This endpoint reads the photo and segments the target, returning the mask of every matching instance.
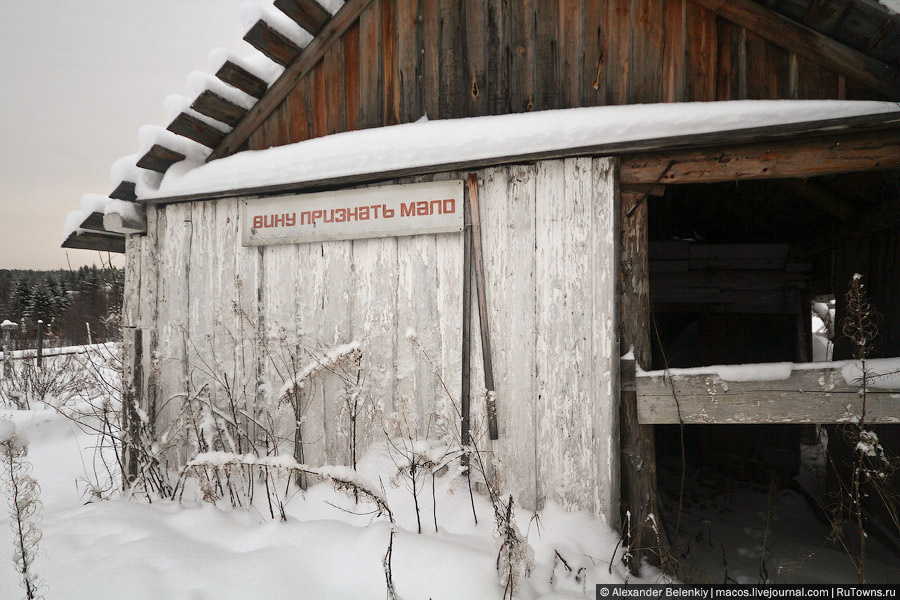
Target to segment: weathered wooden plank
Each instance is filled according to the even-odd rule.
[[[348,0],[342,7],[328,22],[325,27],[304,49],[295,60],[288,65],[284,72],[259,102],[255,104],[245,117],[210,155],[207,160],[211,160],[232,154],[241,147],[272,111],[278,107],[302,77],[309,73],[321,60],[330,46],[339,42],[344,32],[358,20],[362,12],[372,0]]]
[[[555,0],[534,0],[533,4],[535,29],[534,62],[535,73],[534,110],[556,109],[561,107],[562,83],[559,77],[560,73],[559,69],[558,58],[560,52],[557,25],[558,17]]]
[[[609,0],[608,4],[609,16],[608,56],[606,73],[607,83],[607,104],[619,105],[628,103],[629,80],[631,71],[632,17],[631,11],[632,5],[631,0]]]
[[[556,93],[559,97],[559,107],[564,108],[569,108],[581,106],[583,78],[583,66],[585,47],[584,21],[582,12],[584,3],[579,0],[560,0],[557,4],[557,12],[553,17],[557,30],[557,75],[559,84]]]
[[[205,90],[197,97],[191,105],[191,108],[204,115],[233,127],[237,125],[247,112],[245,108],[232,102],[210,90]]]
[[[81,229],[99,232],[106,232],[103,221],[104,216],[103,212],[92,212],[84,218],[79,226]],[[113,231],[108,233],[114,233]]]
[[[394,1],[384,0],[381,3],[381,51],[382,55],[381,66],[382,90],[383,94],[382,105],[382,125],[394,125],[400,123],[400,98],[398,70],[398,39],[396,18]]]
[[[805,177],[863,170],[896,168],[900,161],[900,146],[895,137],[878,132],[842,137],[840,143],[824,144],[820,142],[778,142],[763,147],[757,146],[735,147],[713,151],[692,151],[669,153],[664,156],[623,158],[621,175],[623,183],[653,183],[671,160],[676,162],[662,179],[663,183],[693,183],[768,178]]]
[[[383,83],[380,76],[382,68],[381,35],[381,20],[380,0],[375,0],[369,9],[363,12],[359,18],[360,28],[360,84],[359,88],[360,100],[359,125],[361,129],[375,127],[381,125],[382,113],[381,103],[383,94],[381,90]]]
[[[133,201],[137,200],[136,191],[136,183],[129,181],[121,181],[110,194],[110,198],[128,201]]]
[[[214,148],[219,144],[226,134],[221,130],[200,119],[186,113],[181,113],[168,125],[167,130],[192,140],[210,148]]]
[[[496,398],[500,436],[492,445],[495,458],[501,466],[498,472],[502,489],[509,491],[520,505],[534,509],[537,504],[535,381],[531,374],[535,372],[536,351],[535,276],[535,253],[521,250],[535,248],[535,166],[518,165],[485,170],[482,174],[484,181],[480,194],[485,253],[485,264],[491,320],[497,342],[494,355]],[[510,306],[516,306],[516,319],[508,319]],[[527,373],[527,377],[517,375]]]
[[[510,103],[512,112],[526,112],[534,109],[534,99],[535,85],[534,72],[535,50],[534,28],[535,28],[533,4],[530,0],[526,2],[512,2],[509,7],[508,14],[509,45],[510,57]]]
[[[708,373],[667,375],[660,373],[639,373],[637,378],[638,414],[641,424],[678,423],[678,409],[685,423],[849,423],[860,417],[863,407],[859,391],[861,383],[852,379],[849,383],[842,377],[840,366],[805,364],[792,370],[788,378],[775,380],[729,381],[710,368]],[[869,389],[866,395],[865,423],[900,423],[896,407],[896,395],[900,389],[899,385],[894,389]],[[790,364],[780,365],[760,365],[760,369],[777,368],[782,371],[789,370]]]
[[[594,462],[593,511],[615,529],[619,526],[619,463],[618,416],[619,392],[617,388],[619,356],[617,306],[617,261],[618,243],[617,236],[618,208],[616,195],[618,166],[615,159],[601,158],[592,160],[590,269],[591,279],[591,331],[589,339],[591,350],[591,401],[593,434],[591,447]]]
[[[135,328],[140,326],[140,305],[142,250],[141,236],[130,235],[125,238],[125,254],[125,276],[123,292],[122,323],[124,327]]]
[[[323,351],[353,341],[353,333],[351,323],[352,304],[356,295],[351,287],[352,281],[352,241],[337,241],[321,243],[322,289],[321,309],[317,341],[317,346]],[[349,449],[346,438],[340,434],[342,426],[340,397],[344,387],[340,378],[334,375],[325,376],[322,385],[324,412],[325,458],[331,464],[343,465],[348,463]]]
[[[164,239],[164,245],[159,252],[160,264],[159,274],[160,282],[158,313],[159,325],[158,349],[159,391],[156,425],[158,434],[163,435],[172,427],[181,411],[186,408],[189,383],[187,326],[190,312],[189,283],[190,274],[187,270],[191,253],[191,203],[166,205],[164,227],[159,236]],[[172,460],[183,461],[190,450],[189,446],[173,449]],[[186,432],[188,444],[197,444],[197,432],[190,430]]]
[[[639,549],[629,567],[634,572],[639,571],[641,561],[658,562],[658,557],[648,549],[660,545],[657,537],[646,523],[649,515],[659,515],[656,487],[656,457],[654,433],[652,427],[640,424],[638,417],[636,392],[622,390],[619,411],[621,459],[620,483],[622,500],[621,517],[623,526],[627,528],[632,548]],[[620,253],[619,276],[619,328],[620,352],[632,352],[638,365],[649,365],[651,356],[650,337],[650,299],[648,259],[648,204],[637,194],[624,194],[620,195],[619,216]]]
[[[582,10],[583,20],[584,54],[582,62],[583,73],[582,78],[582,106],[592,106],[604,104],[607,96],[606,91],[607,82],[605,71],[607,67],[608,41],[608,27],[609,11],[606,0],[601,0],[594,2],[585,2]]]
[[[398,78],[399,98],[399,120],[403,123],[415,121],[423,114],[424,108],[420,102],[422,98],[419,93],[423,82],[418,79],[422,66],[422,55],[418,38],[420,30],[419,25],[419,0],[401,0],[396,2]]]
[[[685,59],[688,42],[686,38],[685,7],[689,0],[666,0],[663,4],[663,29],[664,33],[662,87],[662,100],[669,102],[679,102],[686,101],[686,70]]]
[[[461,116],[469,100],[469,87],[466,51],[462,30],[465,17],[465,5],[455,0],[440,0],[439,3],[440,77],[438,118],[452,118]]]
[[[790,97],[794,99],[839,99],[839,76],[813,63],[802,57],[792,53],[790,57],[792,74]]]
[[[436,118],[439,113],[440,91],[440,14],[438,2],[422,0],[419,12],[421,16],[422,64],[422,81],[423,109],[429,118]]]
[[[715,72],[716,78],[715,99],[721,101],[728,100],[743,99],[742,92],[746,91],[744,83],[746,80],[741,57],[745,56],[743,46],[744,38],[743,29],[724,19],[718,18],[716,22],[717,29],[716,36],[718,52]]]
[[[343,83],[345,118],[345,130],[350,131],[359,129],[360,99],[360,28],[358,23],[349,28],[343,37],[343,55],[344,59],[343,72]]]
[[[829,69],[850,76],[891,99],[900,98],[900,72],[887,64],[782,16],[750,0],[692,0],[736,24],[788,50],[792,51]]]
[[[380,405],[385,414],[390,414],[394,409],[394,402],[397,379],[394,365],[397,345],[407,343],[402,336],[398,339],[398,328],[396,322],[397,270],[397,238],[354,240],[352,247],[353,277],[352,285],[357,299],[351,304],[351,326],[354,338],[360,341],[362,354],[360,366],[364,379],[364,394],[374,406]],[[372,438],[382,434],[376,415],[373,419],[360,424],[360,447],[365,447]]]
[[[318,35],[322,30],[330,19],[332,15],[316,0],[275,0],[273,5],[289,17],[301,27],[314,36]]]
[[[308,92],[311,97],[312,119],[312,137],[321,137],[327,134],[328,128],[328,112],[326,94],[326,80],[323,62],[320,61],[310,74]]]
[[[663,3],[658,0],[634,0],[632,8],[632,42],[629,77],[629,103],[653,103],[663,101],[663,88],[664,16]]]
[[[288,136],[292,143],[306,140],[310,138],[310,121],[307,109],[306,87],[303,79],[285,99],[285,103],[288,109],[287,116],[287,122]]]
[[[185,159],[184,155],[160,145],[155,144],[135,163],[139,167],[161,173],[165,173],[170,166]]]
[[[508,36],[506,14],[509,10],[504,0],[489,0],[486,4],[486,70],[485,74],[486,88],[479,92],[487,96],[488,115],[505,114],[510,113],[509,75],[510,63],[510,52]]]
[[[465,47],[468,99],[466,110],[467,116],[480,116],[489,114],[489,85],[487,76],[488,56],[487,36],[488,6],[486,0],[464,0],[464,9],[465,21],[460,23],[462,43]]]
[[[684,8],[685,44],[685,78],[686,94],[685,101],[715,101],[717,92],[717,19],[715,13],[686,0]]]
[[[328,50],[323,61],[323,74],[325,86],[324,90],[326,113],[326,130],[329,135],[346,130],[346,115],[344,81],[344,66],[343,45],[334,45]]]
[[[261,19],[248,30],[243,39],[274,62],[286,67],[300,54],[301,49],[290,39]]]
[[[147,218],[147,234],[141,238],[141,289],[138,297],[139,305],[139,325],[143,330],[143,358],[141,366],[144,377],[143,402],[141,407],[148,415],[151,427],[155,426],[159,372],[152,360],[157,351],[158,329],[158,309],[157,305],[159,281],[158,228],[158,207],[148,206],[146,210]]]
[[[240,66],[230,61],[226,61],[215,75],[222,81],[258,99],[262,98],[268,87],[266,81]]]
[[[537,457],[538,498],[556,502],[569,509],[593,510],[594,491],[592,481],[595,470],[593,454],[582,449],[593,446],[592,342],[588,333],[592,326],[593,291],[590,256],[592,245],[592,193],[593,175],[591,158],[541,162],[536,169],[535,267],[537,331],[536,346],[536,407],[537,437],[542,448]]]

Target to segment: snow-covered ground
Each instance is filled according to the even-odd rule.
[[[118,498],[90,501],[86,483],[104,479],[105,473],[97,468],[96,435],[51,409],[32,401],[33,410],[0,409],[0,418],[14,421],[19,434],[30,440],[28,456],[41,489],[40,554],[34,568],[44,583],[46,598],[102,600],[108,598],[186,599],[317,598],[386,598],[384,559],[392,528],[385,518],[371,515],[371,508],[321,482],[292,496],[286,507],[287,520],[271,519],[263,496],[258,496],[251,508],[232,508],[228,503],[214,506],[186,493],[182,502]],[[399,598],[501,598],[503,593],[496,567],[498,549],[491,503],[481,494],[473,496],[477,525],[465,480],[453,477],[454,469],[436,479],[436,518],[430,480],[419,496],[423,533],[418,535],[412,495],[404,484],[393,488],[389,478],[397,469],[384,443],[369,451],[359,465],[359,475],[374,483],[381,480],[396,521],[391,564],[394,584]],[[622,582],[626,576],[616,533],[603,523],[583,513],[569,513],[551,503],[538,515],[520,509],[516,520],[533,553],[534,568],[523,584],[521,598],[593,598],[595,582]],[[12,561],[13,538],[6,509],[0,512],[0,599],[23,596]]]

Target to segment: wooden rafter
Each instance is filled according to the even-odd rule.
[[[136,184],[133,182],[124,180],[118,184],[109,197],[120,200],[129,201],[134,201],[137,199],[136,190]]]
[[[205,90],[192,103],[191,108],[201,114],[233,127],[239,123],[247,111],[244,107],[238,105],[232,102],[210,90]]]
[[[204,121],[186,113],[180,113],[169,125],[167,129],[176,134],[185,137],[210,148],[215,148],[226,135],[226,133]]]
[[[370,4],[371,0],[348,0],[309,44],[287,67],[279,78],[262,98],[250,110],[245,117],[210,155],[207,160],[212,160],[230,155],[238,150],[261,124],[281,103],[302,77],[309,73],[322,58],[333,44],[339,43],[343,33],[355,23],[365,8]]]
[[[182,154],[157,144],[151,147],[137,162],[138,167],[154,171],[161,173],[165,173],[170,166],[185,159],[185,155]]]
[[[97,231],[105,231],[103,224],[103,218],[104,216],[102,212],[92,212],[85,218],[79,226],[81,229]]]
[[[226,61],[219,69],[215,76],[225,83],[230,85],[257,99],[262,98],[268,87],[267,83],[262,79],[240,66],[230,61]]]
[[[259,20],[248,30],[243,39],[273,61],[283,66],[289,65],[300,52],[301,50],[295,43],[272,27],[263,20]]]
[[[63,248],[93,250],[103,252],[125,253],[125,238],[121,235],[86,231],[80,234],[73,232],[62,245]]]
[[[315,0],[275,0],[274,6],[289,17],[304,29],[314,36],[318,34],[324,28],[331,16],[331,14]]]
[[[827,35],[833,34],[840,26],[844,18],[852,5],[851,0],[813,0],[808,7],[803,16],[803,24],[815,30]]]
[[[790,180],[786,183],[794,193],[837,218],[844,221],[851,219],[857,212],[856,206],[848,200],[831,191],[824,186],[807,181]]]
[[[900,72],[891,66],[875,58],[862,53],[812,29],[789,19],[751,0],[692,0],[693,2],[713,11],[718,15],[772,42],[824,67],[852,78],[892,99],[900,99]]]

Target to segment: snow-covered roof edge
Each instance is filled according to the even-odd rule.
[[[420,173],[579,155],[612,155],[664,149],[782,138],[807,133],[843,130],[856,126],[900,123],[900,105],[894,102],[748,100],[704,103],[672,103],[578,108],[496,116],[428,121],[341,133],[259,151],[247,151],[201,165],[176,164],[166,173],[158,188],[138,189],[139,201],[151,203],[196,200],[292,191],[305,188],[396,177]]]

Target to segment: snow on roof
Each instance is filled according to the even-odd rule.
[[[85,230],[81,226],[85,220],[93,213],[99,213],[104,215],[114,213],[121,215],[124,219],[136,220],[138,216],[138,207],[136,203],[118,200],[99,194],[84,194],[80,201],[81,209],[69,212],[65,220],[62,239],[64,243],[72,233],[82,234]]]
[[[528,155],[618,143],[638,142],[670,137],[741,130],[753,128],[900,112],[897,103],[884,102],[834,101],[745,100],[724,102],[648,104],[581,108],[470,118],[427,121],[341,133],[259,151],[247,151],[204,164],[196,160],[182,161],[169,168],[158,188],[139,184],[136,194],[142,200],[233,191],[419,168]]]

